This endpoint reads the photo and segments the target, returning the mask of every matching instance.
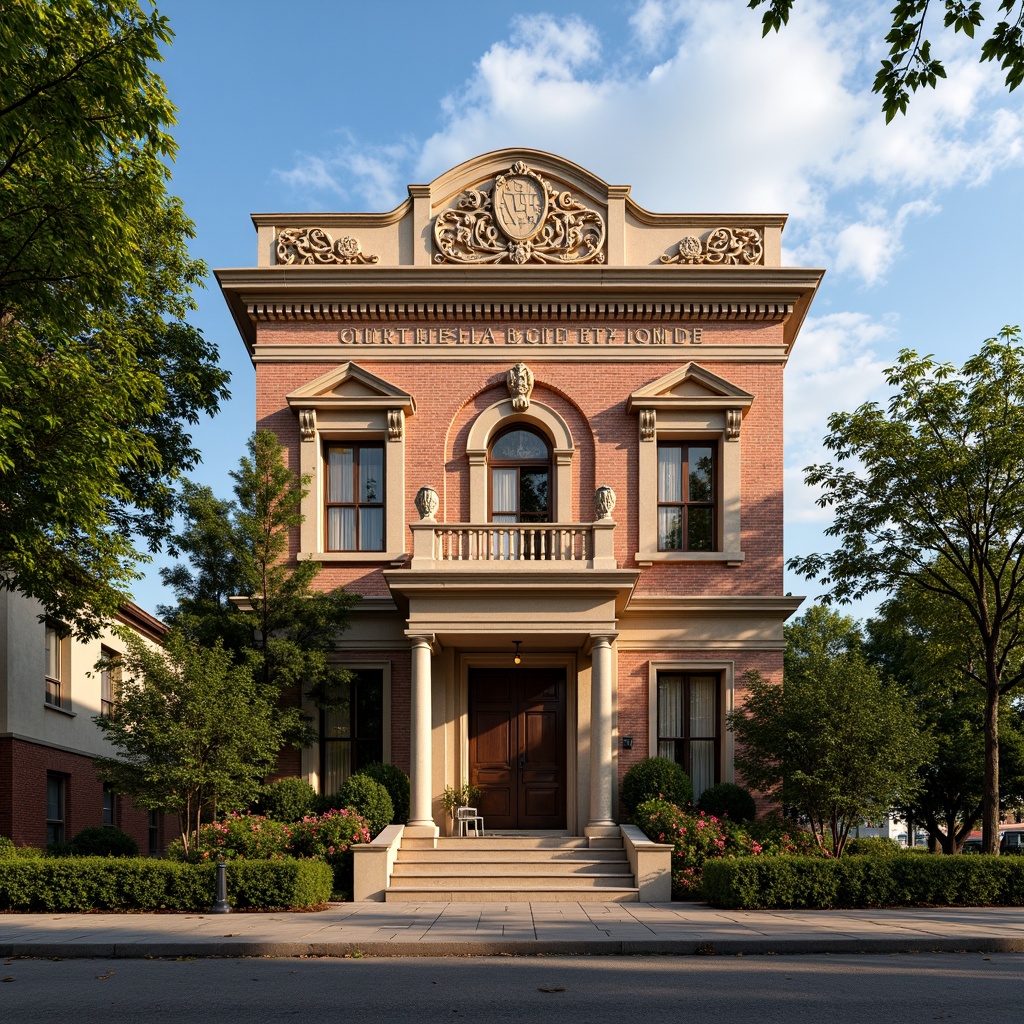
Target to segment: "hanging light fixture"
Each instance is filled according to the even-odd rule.
[[[521,640],[513,640],[512,642],[515,646],[515,651],[513,660],[515,665],[520,665],[521,661],[520,646],[522,642]]]

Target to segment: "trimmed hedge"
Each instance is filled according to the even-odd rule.
[[[786,856],[762,856],[710,861],[704,865],[702,894],[711,904],[728,909],[845,909],[912,906],[980,906],[997,905],[1024,906],[1024,858],[1008,857],[915,856],[906,854],[893,857],[848,856],[837,860]]]
[[[210,863],[194,864],[152,859],[80,857],[64,859],[0,860],[0,910],[55,912],[99,910],[156,910],[207,911],[215,899],[216,864]],[[236,908],[265,909],[307,908],[327,902],[331,896],[333,877],[331,866],[322,861],[288,859],[269,861],[235,861],[227,864],[228,901]]]

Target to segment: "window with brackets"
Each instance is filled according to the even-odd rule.
[[[300,472],[313,482],[302,505],[304,521],[300,531],[300,559],[315,559],[326,562],[395,561],[408,549],[405,527],[405,418],[415,413],[414,397],[349,361],[288,395],[286,400],[298,417],[300,438]]]
[[[740,564],[744,559],[741,543],[740,462],[742,420],[754,397],[693,362],[631,394],[626,408],[639,415],[639,478],[638,485],[639,549],[635,557],[640,566],[658,561],[712,561]]]

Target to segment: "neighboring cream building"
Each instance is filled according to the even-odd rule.
[[[783,370],[823,272],[781,266],[782,214],[654,214],[579,166],[547,153],[512,148],[471,159],[425,185],[409,185],[409,199],[387,214],[256,214],[256,265],[216,274],[257,371],[257,427],[277,432],[291,466],[312,480],[292,557],[321,561],[320,587],[343,587],[363,597],[338,648],[338,661],[360,672],[347,714],[321,717],[320,743],[281,767],[329,791],[362,762],[383,757],[411,771],[413,811],[404,838],[432,842],[444,825],[444,787],[478,784],[487,828],[617,838],[619,780],[629,765],[654,752],[677,758],[701,787],[734,778],[732,738],[724,719],[742,701],[747,670],[781,680],[784,621],[801,602],[783,593]]]
[[[108,627],[95,640],[85,641],[72,637],[57,622],[47,619],[39,602],[16,592],[0,591],[0,834],[11,838],[18,845],[44,846],[49,841],[68,841],[86,826],[115,825],[134,837],[143,853],[165,848],[160,817],[134,808],[129,800],[99,783],[92,765],[93,756],[110,756],[113,750],[92,718],[111,708],[116,697],[117,669],[98,671],[96,667],[103,657],[116,659],[124,650],[124,640]],[[118,622],[155,644],[160,642],[166,630],[161,622],[133,604],[124,605],[117,617]]]

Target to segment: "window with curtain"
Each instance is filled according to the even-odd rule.
[[[101,648],[102,667],[100,673],[101,694],[100,709],[102,715],[108,717],[113,716],[116,699],[121,677],[120,654],[106,647]]]
[[[663,673],[658,675],[658,697],[657,720],[658,725],[657,754],[681,764],[693,783],[695,802],[703,791],[719,781],[720,747],[720,677],[716,674],[684,673]]]
[[[321,713],[320,734],[320,791],[324,794],[334,794],[346,779],[366,765],[383,760],[384,674],[382,669],[353,670],[351,682],[342,687],[337,702],[331,710],[323,709]]]
[[[66,700],[62,679],[64,670],[61,631],[59,624],[47,621],[45,625],[44,652],[45,703],[55,707],[62,707]]]
[[[382,443],[360,444],[329,444],[326,449],[327,474],[326,503],[326,550],[331,551],[383,551],[385,547],[384,526],[385,519],[384,498],[384,448]]]
[[[713,551],[715,546],[715,526],[716,462],[714,446],[707,442],[696,443],[660,442],[658,446],[658,550],[663,551]]]
[[[515,427],[499,435],[492,445],[489,455],[490,479],[490,520],[497,523],[551,522],[551,450],[548,441],[537,431],[524,427]]]

